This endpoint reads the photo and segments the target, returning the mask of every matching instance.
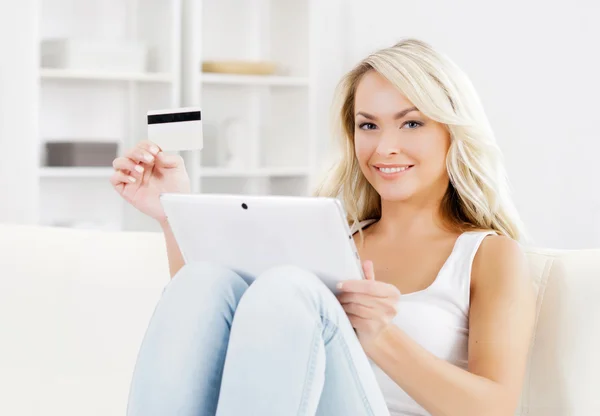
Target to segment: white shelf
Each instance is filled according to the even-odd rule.
[[[198,172],[200,177],[210,177],[233,178],[245,178],[278,177],[299,177],[308,176],[310,173],[308,168],[278,167],[267,168],[247,169],[212,168],[201,167]]]
[[[72,0],[42,0],[38,42],[57,37],[78,39],[82,34],[102,40],[117,33],[124,38],[139,41],[153,49],[149,68],[159,72],[142,72],[60,69],[40,66],[37,85],[39,89],[39,143],[43,144],[43,138],[122,138],[118,148],[129,148],[147,134],[146,115],[149,109],[202,106],[205,112],[206,138],[228,137],[226,120],[237,119],[244,121],[244,151],[248,165],[261,167],[251,169],[204,166],[206,151],[183,152],[194,192],[226,192],[288,195],[307,194],[317,159],[318,132],[326,111],[319,108],[318,101],[330,87],[320,75],[323,70],[338,71],[341,59],[336,46],[339,33],[331,21],[339,15],[338,2],[251,0],[167,0],[156,2],[124,1],[93,2],[72,12]],[[121,229],[134,230],[151,229],[145,216],[115,196],[108,181],[114,170],[110,167],[47,167],[42,165],[33,167],[39,180],[39,218],[46,222],[88,223],[93,221],[120,225]],[[250,75],[201,72],[202,62],[209,60],[238,60],[264,60],[276,62],[290,75]],[[111,195],[117,201],[106,210],[104,201]],[[318,52],[319,45],[325,45],[329,50]]]
[[[201,82],[205,84],[232,85],[261,86],[280,86],[301,87],[305,87],[309,85],[309,79],[305,77],[279,76],[273,75],[241,75],[229,74],[207,73],[201,73],[200,78]]]
[[[41,79],[74,80],[107,81],[131,81],[138,82],[161,83],[170,83],[173,79],[172,75],[167,73],[139,73],[117,72],[76,70],[47,68],[40,68],[40,75]]]
[[[40,177],[43,178],[104,178],[108,179],[114,171],[113,168],[107,167],[40,167]]]

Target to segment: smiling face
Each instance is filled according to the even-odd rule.
[[[445,162],[450,143],[450,136],[445,126],[426,117],[385,78],[375,71],[371,70],[363,75],[356,89],[354,107],[355,127],[354,125],[355,151],[362,172],[384,201],[405,201],[414,197],[434,198],[441,199],[447,190],[449,180]]]

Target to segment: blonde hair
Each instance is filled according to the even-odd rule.
[[[427,43],[414,39],[406,39],[390,47],[378,51],[368,56],[343,77],[337,88],[333,109],[335,118],[334,126],[341,152],[340,157],[316,192],[317,196],[340,198],[348,214],[348,222],[354,225],[366,219],[379,219],[381,215],[381,198],[362,173],[355,155],[354,146],[354,99],[357,86],[364,74],[372,70],[376,71],[388,80],[426,116],[447,126],[451,139],[450,147],[446,159],[446,167],[451,182],[441,204],[442,215],[450,225],[460,230],[477,229],[491,230],[519,241],[524,237],[524,230],[516,210],[510,198],[508,181],[502,162],[502,156],[476,91],[467,77],[451,60],[434,50]]]

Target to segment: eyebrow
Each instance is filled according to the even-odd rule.
[[[409,113],[413,111],[419,111],[416,107],[412,107],[406,109],[399,112],[394,115],[394,119],[399,119],[405,116]],[[360,111],[356,113],[356,116],[361,115],[369,119],[375,120],[378,118],[377,117],[361,111]]]

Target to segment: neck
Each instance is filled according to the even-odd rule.
[[[377,226],[380,233],[384,236],[392,239],[399,236],[412,236],[414,237],[425,236],[439,233],[444,227],[444,222],[440,210],[442,198],[436,198],[419,202],[417,201],[388,201],[382,200],[381,204],[382,214]]]

